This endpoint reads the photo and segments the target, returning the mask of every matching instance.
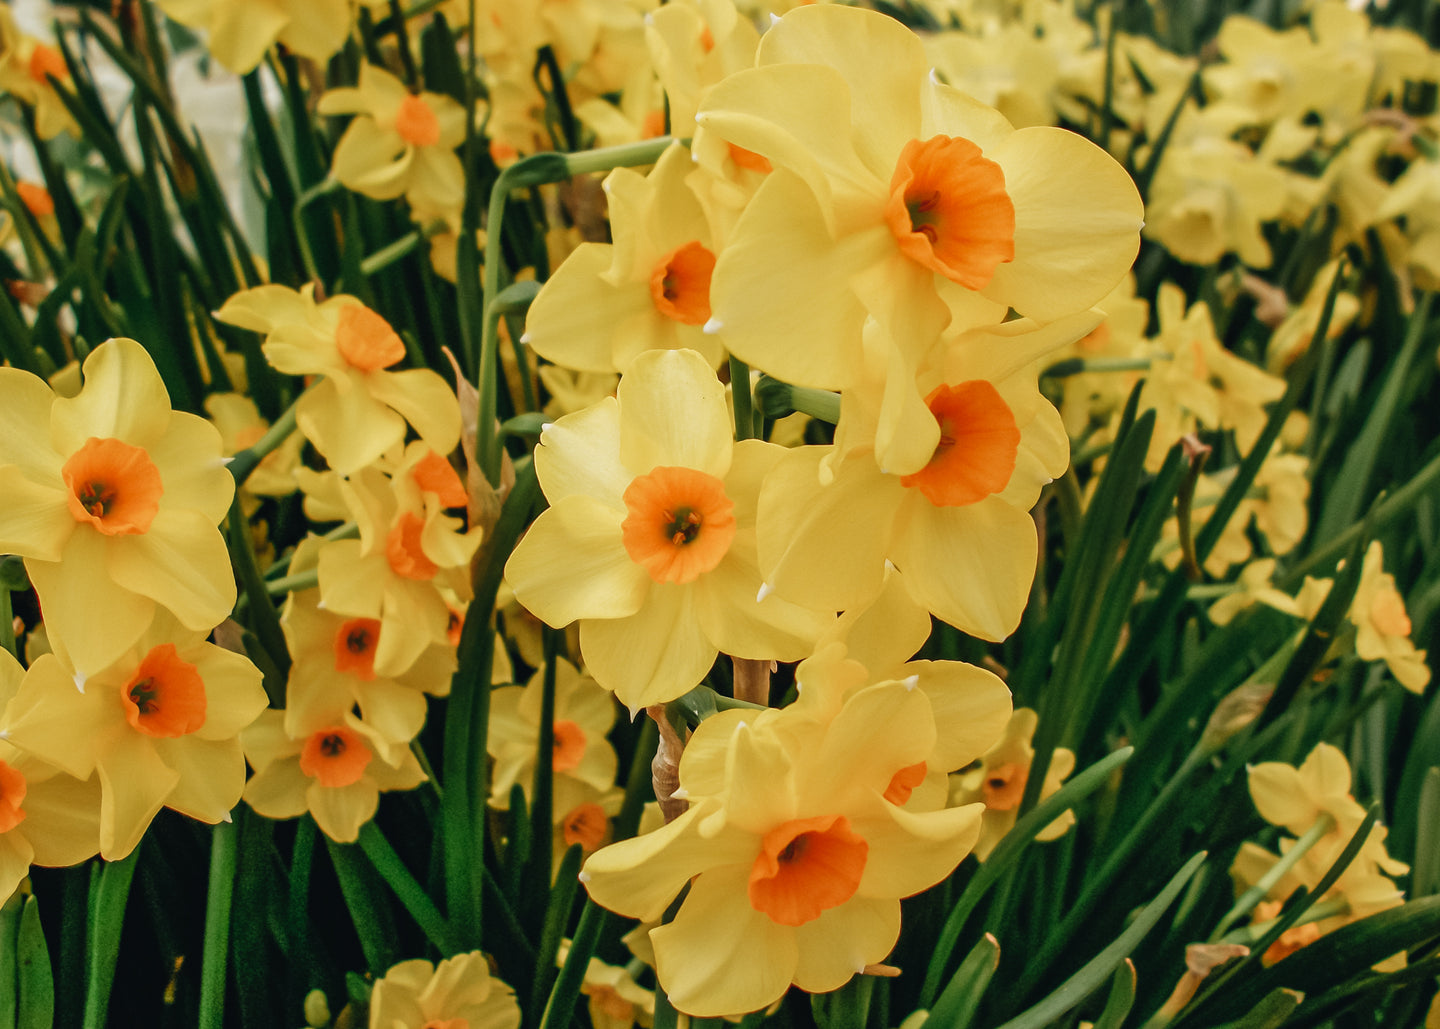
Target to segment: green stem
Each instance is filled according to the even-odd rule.
[[[1167,355],[1156,355],[1156,357],[1126,358],[1071,358],[1059,361],[1040,372],[1042,378],[1061,378],[1086,373],[1150,370],[1156,359],[1171,360]]]
[[[289,592],[313,588],[318,586],[318,568],[312,568],[300,573],[296,573],[271,580],[266,580],[265,588],[269,595],[274,596],[282,595]]]
[[[341,189],[341,184],[337,179],[327,178],[303,192],[297,201],[292,212],[292,225],[307,277],[312,281],[320,281],[320,276],[305,228],[303,215],[307,206]]]
[[[361,272],[367,276],[374,275],[412,252],[429,237],[429,231],[417,229],[361,260]]]
[[[209,884],[206,905],[198,1024],[201,1029],[222,1029],[225,1016],[225,993],[230,932],[231,905],[238,861],[238,832],[234,821],[217,823],[213,833]]]
[[[729,365],[736,440],[755,439],[753,404],[750,382],[750,369],[746,363],[732,356],[729,360]]]
[[[123,928],[128,897],[140,850],[138,845],[129,855],[120,861],[104,863],[99,870],[91,910],[83,1024],[88,1029],[104,1029],[108,1017],[109,1001]]]
[[[498,342],[498,320],[489,310],[501,291],[503,221],[509,196],[513,190],[546,182],[562,181],[578,175],[624,167],[653,164],[674,140],[666,137],[570,155],[538,154],[509,166],[501,172],[491,192],[487,211],[483,295],[486,313],[482,320],[482,335],[476,382],[479,393],[476,450],[478,462],[488,481],[495,485],[499,484],[500,442],[496,429]]]

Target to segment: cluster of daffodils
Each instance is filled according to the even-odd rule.
[[[32,863],[71,864],[98,853],[113,861],[131,853],[162,806],[213,824],[228,819],[245,786],[246,768],[239,737],[267,705],[260,672],[248,658],[205,640],[230,613],[236,597],[227,548],[218,527],[231,505],[235,484],[222,459],[219,433],[202,418],[174,410],[150,355],[134,340],[115,339],[98,346],[84,362],[84,385],[74,397],[58,397],[46,383],[25,371],[0,368],[0,487],[8,498],[0,517],[0,550],[21,556],[45,617],[43,642],[32,638],[30,665],[23,671],[10,653],[0,654],[5,705],[0,717],[4,754],[0,761],[0,892],[10,894]]]
[[[791,986],[828,991],[886,957],[899,932],[899,899],[942,880],[984,835],[988,854],[1024,793],[1034,716],[1011,729],[1008,693],[991,673],[955,662],[904,664],[929,634],[930,614],[984,639],[1001,640],[1016,628],[1034,573],[1038,538],[1028,510],[1069,459],[1064,424],[1037,386],[1045,358],[1094,330],[1104,316],[1090,307],[1117,287],[1139,247],[1140,199],[1121,167],[1090,142],[1054,127],[1013,128],[1001,114],[931,77],[921,41],[897,22],[862,10],[818,6],[789,13],[763,34],[749,62],[699,92],[692,145],[672,144],[648,174],[618,169],[605,180],[614,242],[581,244],[543,287],[529,311],[525,340],[540,357],[577,373],[619,375],[616,393],[546,425],[534,458],[548,505],[512,554],[505,573],[521,605],[555,628],[578,622],[579,653],[592,680],[635,713],[677,699],[702,682],[721,653],[742,664],[799,661],[795,704],[712,715],[683,744],[665,828],[598,851],[581,874],[599,903],[651,923],[690,882],[674,921],[651,929],[658,981],[679,1010],[701,1016],[761,1009]],[[751,367],[839,410],[832,444],[790,448],[761,440],[748,404]],[[568,741],[595,738],[557,710],[554,771],[584,778]],[[948,775],[976,762],[982,784],[957,780],[953,805]],[[1052,762],[1046,792],[1056,789],[1074,760]],[[513,780],[502,750],[496,791]]]

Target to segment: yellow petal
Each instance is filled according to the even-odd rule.
[[[700,875],[694,882],[674,921],[650,931],[657,959],[657,979],[678,1011],[699,1017],[737,1014],[762,1008],[781,998],[791,981],[799,958],[794,930],[778,924],[749,905],[747,895],[748,865],[721,867]]]
[[[534,457],[537,476],[547,499],[553,505],[571,495],[585,495],[616,508],[623,504],[622,495],[635,475],[619,460],[620,414],[618,403],[614,398],[606,398],[587,408],[561,418],[543,429]]]
[[[693,592],[685,586],[654,583],[636,613],[620,618],[587,618],[580,621],[580,646],[587,666],[599,685],[614,692],[619,700],[632,710],[676,699],[701,682],[718,654],[715,645],[704,636],[695,613]]]
[[[335,381],[327,378],[301,396],[297,404],[297,423],[304,434],[325,457],[333,469],[343,475],[349,475],[374,462],[391,447],[403,441],[405,433],[404,419],[363,389],[352,386],[342,394]]]
[[[239,803],[246,780],[245,760],[238,738],[223,740],[209,740],[191,735],[163,741],[163,747],[158,748],[165,763],[176,771],[179,777],[174,788],[165,798],[165,805],[189,817],[211,824],[226,820],[234,807]]]
[[[47,866],[65,866],[77,864],[99,851],[100,789],[98,777],[82,781],[65,774],[55,774],[41,781],[31,779],[24,805],[26,814],[24,833],[34,850],[34,863]]]
[[[379,790],[373,779],[367,776],[354,783],[341,787],[325,787],[313,781],[306,792],[307,806],[320,829],[333,840],[340,843],[352,843],[357,839],[361,827],[373,818],[378,806]]]
[[[1004,683],[992,673],[973,665],[952,661],[916,661],[905,664],[904,671],[919,677],[918,687],[928,695],[937,731],[936,747],[929,760],[931,767],[947,772],[961,768],[984,754],[1004,732],[1012,714],[1011,695]]]
[[[900,904],[896,900],[856,896],[842,905],[824,911],[818,918],[794,929],[798,951],[798,960],[793,979],[795,986],[810,992],[826,992],[837,989],[868,964],[879,963],[889,954],[898,938],[901,918]]]
[[[1250,794],[1262,818],[1274,825],[1285,826],[1301,826],[1302,833],[1318,813],[1313,801],[1308,797],[1298,770],[1292,766],[1278,762],[1265,762],[1249,767],[1248,778]]]
[[[620,320],[658,317],[647,283],[613,284],[600,277],[611,264],[612,246],[598,243],[583,243],[570,254],[539,291],[528,312],[526,322],[526,341],[538,355],[569,368],[593,372],[617,372],[614,356]]]
[[[119,860],[129,854],[139,842],[149,825],[179,781],[180,774],[163,762],[149,738],[133,732],[115,734],[97,768],[102,794],[100,818],[100,852],[107,861]]]
[[[148,456],[160,472],[164,489],[163,500],[164,505],[198,511],[212,524],[218,524],[226,515],[235,491],[234,479],[222,463],[223,447],[219,431],[208,420],[183,412],[174,412],[165,433],[147,448]]]
[[[155,602],[118,585],[108,574],[97,574],[97,570],[109,568],[110,543],[115,541],[84,527],[72,535],[59,562],[26,561],[27,569],[43,608],[51,644],[77,671],[90,676],[114,662],[149,626],[155,613]],[[224,612],[209,625],[216,624],[226,616]]]
[[[120,439],[135,446],[146,447],[161,437],[169,424],[171,415],[169,395],[150,355],[138,342],[125,338],[116,338],[99,345],[86,359],[83,366],[85,382],[80,394],[72,398],[56,398],[51,411],[51,435],[56,451],[67,455],[77,450],[91,437]]]
[[[18,554],[34,560],[49,562],[59,562],[67,542],[77,529],[77,524],[70,512],[65,491],[40,484],[27,477],[18,465],[0,466],[0,495],[6,499],[0,511],[0,553]],[[57,473],[52,479],[60,481]]]
[[[290,18],[277,4],[263,2],[242,4],[210,4],[214,13],[210,28],[210,52],[224,67],[237,74],[249,73],[258,65]]]
[[[972,849],[979,835],[983,805],[976,804],[919,814],[881,801],[867,811],[851,816],[852,828],[869,842],[870,847],[858,895],[865,897],[898,898],[910,896],[928,888],[947,876]]]
[[[1074,133],[1046,126],[1018,130],[985,155],[1000,164],[1005,176],[1005,188],[1015,206],[1015,260],[997,267],[991,283],[981,292],[1031,317],[1044,322],[1089,307],[1103,299],[1125,275],[1137,254],[1144,207],[1135,186],[1121,166],[1100,148]],[[1084,201],[1077,204],[1077,193],[1083,193]]]
[[[0,444],[0,454],[4,455],[4,464],[18,466],[42,481],[59,480],[62,457],[52,449],[49,433],[50,411],[55,395],[49,386],[37,376],[14,368],[0,368]]]
[[[724,388],[707,362],[695,351],[651,351],[637,356],[622,378],[617,393],[620,405],[620,460],[635,475],[645,474],[657,467],[686,467],[723,479],[731,464],[732,438]]]
[[[461,427],[461,415],[457,396],[440,375],[428,369],[410,369],[397,372],[372,372],[367,377],[367,387],[375,399],[395,410],[412,426],[429,447],[443,455],[451,453],[458,444]]]
[[[555,628],[579,619],[622,618],[633,614],[644,604],[653,584],[644,568],[630,559],[621,538],[621,525],[626,512],[604,505],[588,496],[571,495],[540,514],[506,563],[505,575],[523,606]]]
[[[1034,574],[1038,544],[1034,523],[1026,512],[992,497],[964,507],[935,507],[916,493],[897,520],[890,546],[890,557],[903,574],[913,597],[938,617],[970,634],[997,641],[1006,638],[1018,625]]]
[[[147,533],[111,538],[107,554],[106,571],[136,594],[149,598],[175,615],[186,628],[210,629],[225,619],[235,604],[236,589],[227,548],[217,528],[203,515],[197,512],[160,509]]]

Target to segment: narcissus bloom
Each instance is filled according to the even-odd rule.
[[[271,46],[278,43],[304,57],[323,62],[342,48],[352,28],[357,0],[161,0],[159,6],[170,17],[183,24],[209,33],[208,45],[212,55],[232,72],[243,74],[254,69]],[[368,6],[377,0],[358,0]]]
[[[220,432],[225,454],[232,455],[251,446],[260,440],[270,426],[252,399],[240,393],[212,393],[205,398],[204,406],[210,420]],[[243,491],[260,496],[288,496],[298,488],[294,473],[300,462],[304,440],[300,435],[293,434],[263,458],[243,483]]]
[[[334,151],[332,175],[348,188],[377,200],[388,200],[404,195],[411,204],[430,210],[453,208],[464,200],[464,172],[455,150],[465,139],[465,109],[450,97],[432,92],[412,93],[396,76],[378,66],[363,64],[356,87],[330,90],[319,100],[317,111],[327,115],[355,115]]]
[[[422,959],[406,961],[391,967],[375,985],[370,998],[370,1029],[518,1029],[522,1017],[512,988],[490,975],[488,961],[483,953],[476,951],[450,957],[436,965]]]
[[[109,861],[129,855],[162,805],[211,824],[227,819],[244,786],[245,768],[238,735],[267,705],[259,670],[245,657],[204,641],[204,633],[188,631],[162,614],[117,662],[87,678],[83,692],[77,689],[74,670],[52,654],[37,658],[5,712],[7,738],[15,745],[82,780],[97,772],[101,791],[99,852]]]
[[[761,480],[783,451],[757,440],[733,443],[722,385],[700,353],[651,350],[636,357],[618,387],[618,396],[547,426],[535,455],[538,478],[551,506],[532,526],[507,563],[505,574],[521,604],[555,628],[580,620],[580,650],[595,680],[633,709],[677,698],[701,681],[719,651],[744,658],[794,660],[804,656],[824,625],[824,616],[774,598],[755,600],[761,584],[754,551],[755,498]]]
[[[381,626],[373,657],[374,674],[392,678],[406,672],[429,647],[448,644],[452,616],[451,601],[468,602],[471,593],[469,564],[484,534],[479,527],[466,530],[462,521],[445,512],[464,503],[464,491],[455,472],[445,459],[434,454],[435,460],[413,465],[404,464],[393,478],[374,467],[340,483],[340,492],[359,530],[359,538],[322,543],[318,556],[319,590],[326,610],[352,618],[377,620]]]
[[[284,711],[267,709],[241,736],[245,756],[256,772],[244,787],[243,799],[261,816],[285,820],[309,812],[323,832],[338,843],[355,842],[362,826],[375,816],[381,791],[413,789],[428,778],[409,748],[388,746],[376,731],[345,707],[328,710],[314,709],[289,732]],[[396,763],[390,765],[382,754],[388,754]]]
[[[792,983],[813,993],[837,989],[864,967],[885,959],[900,933],[900,898],[923,890],[947,875],[969,850],[978,834],[980,806],[913,812],[886,799],[896,780],[929,755],[937,738],[927,696],[896,681],[860,688],[828,723],[812,721],[792,709],[761,711],[753,723],[718,715],[700,723],[681,760],[680,783],[693,805],[676,820],[655,832],[604,848],[587,861],[582,877],[596,902],[642,921],[658,919],[687,882],[691,886],[673,922],[651,930],[658,980],[678,1010],[700,1017],[754,1011],[778,999]]]
[[[51,81],[53,79],[68,90],[70,86],[70,74],[62,53],[54,47],[21,31],[15,22],[8,4],[0,8],[0,91],[13,96],[31,110],[36,120],[36,133],[42,140],[51,140],[63,132],[79,137],[79,128]]]
[[[8,898],[28,872],[30,865],[61,866],[76,864],[99,852],[100,785],[94,778],[82,781],[6,742],[0,742],[0,898]],[[0,647],[0,725],[5,721],[2,711],[19,690],[25,671],[9,652]]]
[[[234,494],[234,481],[222,463],[220,434],[202,418],[171,410],[168,392],[148,353],[134,340],[116,338],[96,348],[85,361],[85,387],[74,398],[57,398],[45,381],[19,369],[0,368],[0,496],[0,552],[20,554],[41,601],[51,643],[83,678],[115,662],[145,631],[160,610],[169,611],[188,629],[208,631],[228,616],[237,595],[226,546],[216,526],[226,514]]]
[[[559,817],[586,799],[584,787],[601,794],[616,783],[617,755],[606,737],[617,715],[614,697],[564,659],[556,659],[552,768],[554,773],[555,811]],[[487,748],[495,761],[490,802],[497,809],[508,809],[511,787],[518,782],[530,799],[537,752],[544,687],[544,669],[540,669],[525,687],[513,686],[492,690]],[[581,789],[567,788],[567,782],[575,782]],[[606,824],[602,810],[601,831]]]
[[[887,560],[899,569],[912,596],[934,615],[976,636],[1001,640],[1017,626],[1034,574],[1038,538],[1028,511],[1049,479],[1062,474],[1068,462],[1068,442],[1057,412],[1038,392],[1031,359],[1036,350],[1063,344],[1083,333],[1064,332],[1056,343],[1047,336],[1066,325],[1064,320],[1038,330],[1021,320],[965,336],[911,385],[894,390],[925,397],[923,406],[905,399],[891,425],[877,422],[874,444],[842,447],[803,447],[785,452],[761,488],[757,534],[761,573],[778,596],[819,609],[845,610],[871,601],[882,585]],[[884,430],[889,436],[885,471],[878,459]]]
[[[817,4],[793,10],[763,34],[754,68],[732,74],[704,95],[696,119],[702,130],[767,160],[773,167],[719,254],[712,290],[714,325],[734,354],[792,384],[845,389],[854,374],[865,313],[879,319],[900,347],[922,352],[948,324],[956,331],[1003,319],[1007,307],[1042,322],[1089,308],[1121,279],[1137,252],[1143,205],[1132,182],[1116,162],[1082,137],[1050,126],[1015,130],[999,113],[931,77],[923,46],[913,32],[884,14]]]
[[[711,316],[710,285],[715,256],[711,232],[699,200],[685,183],[692,168],[688,150],[677,143],[668,148],[648,177],[620,167],[605,179],[614,244],[582,243],[546,283],[529,308],[524,339],[539,355],[566,367],[592,372],[622,372],[635,355],[646,350],[689,348],[700,352],[713,369],[723,359],[723,348],[701,330]]]
[[[426,368],[388,371],[405,358],[405,345],[382,317],[351,296],[340,294],[317,305],[311,284],[297,291],[278,285],[260,286],[235,294],[215,315],[219,320],[266,335],[262,349],[268,361],[281,373],[300,376],[321,375],[326,378],[303,395],[297,405],[296,424],[336,471],[346,476],[368,465],[405,438],[407,422],[432,449],[448,455],[459,442],[461,419],[456,395],[438,374]]]
[[[1031,743],[1038,721],[1036,713],[1027,707],[1015,710],[1000,740],[982,757],[978,766],[953,777],[951,796],[955,804],[983,803],[985,807],[980,837],[975,846],[976,857],[983,861],[1018,821],[1019,807],[1027,787],[1034,752]],[[1075,768],[1075,754],[1067,748],[1056,748],[1052,754],[1039,799],[1045,799],[1057,791]],[[1035,835],[1035,840],[1046,841],[1058,839],[1076,822],[1073,812],[1067,810]]]
[[[1426,664],[1427,652],[1416,648],[1411,640],[1412,626],[1403,598],[1396,588],[1394,577],[1383,570],[1383,551],[1380,541],[1372,541],[1365,555],[1360,582],[1348,616],[1357,627],[1356,652],[1364,661],[1384,660],[1395,678],[1411,692],[1422,693],[1430,678],[1430,670]]]

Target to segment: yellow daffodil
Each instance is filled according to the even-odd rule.
[[[586,999],[591,1022],[595,1029],[630,1029],[637,1025],[647,1029],[653,1024],[655,1002],[654,991],[641,987],[626,967],[607,964],[597,958],[591,958],[587,965],[581,990]],[[562,940],[557,956],[557,965],[563,965],[571,945],[570,940]]]
[[[999,113],[930,77],[923,46],[913,32],[882,14],[839,6],[798,7],[764,33],[754,68],[731,75],[708,91],[697,115],[700,131],[764,158],[772,167],[718,257],[712,289],[713,328],[734,354],[792,384],[845,389],[857,374],[866,313],[881,321],[888,335],[914,356],[924,352],[948,324],[954,332],[1003,319],[1007,307],[1042,322],[1087,309],[1120,281],[1137,251],[1142,208],[1134,185],[1116,162],[1084,138],[1050,126],[1015,130]]]
[[[320,590],[312,589],[291,592],[281,620],[292,661],[287,684],[286,703],[287,728],[294,732],[317,710],[341,710],[356,704],[365,723],[376,730],[377,744],[391,763],[397,762],[391,748],[408,746],[424,725],[426,714],[425,694],[447,695],[455,666],[455,651],[449,640],[427,647],[409,669],[393,677],[378,674],[375,665],[382,629],[380,619],[347,616],[319,607]],[[292,575],[315,568],[320,543],[312,537],[298,545],[290,565]]]
[[[1277,32],[1256,19],[1233,14],[1223,21],[1216,41],[1224,60],[1208,67],[1203,74],[1207,91],[1221,101],[1245,109],[1256,124],[1268,124],[1284,117],[1299,117],[1310,111],[1327,108],[1332,95],[1342,90],[1353,95],[1358,108],[1371,77],[1365,73],[1359,82],[1345,80],[1331,58],[1315,46],[1309,32],[1301,26]]]
[[[87,678],[83,691],[76,689],[75,670],[53,654],[36,660],[5,712],[7,738],[18,747],[82,780],[98,772],[100,791],[100,853],[111,861],[131,852],[162,805],[211,824],[225,820],[240,798],[245,772],[238,734],[255,720],[267,703],[259,671],[247,658],[204,641],[204,633],[189,631],[162,614],[117,661]]]
[[[1037,547],[1035,527],[1027,513],[1047,481],[1065,471],[1069,444],[1056,410],[1037,392],[1033,357],[1081,336],[1097,319],[1087,316],[1078,327],[1066,319],[1038,330],[1024,319],[963,336],[917,380],[895,389],[907,376],[891,374],[885,394],[901,394],[903,416],[876,421],[874,442],[866,444],[863,431],[846,437],[848,448],[804,447],[787,451],[762,486],[757,534],[761,572],[778,596],[818,609],[839,610],[866,603],[880,590],[887,560],[899,569],[912,596],[936,616],[982,638],[1001,640],[1017,626],[1033,578]],[[864,395],[855,392],[846,406],[865,404]]]
[[[412,93],[399,79],[379,66],[364,63],[360,70],[358,86],[330,90],[319,99],[318,112],[327,115],[354,115],[333,153],[332,175],[347,188],[381,201],[404,195],[411,204],[430,210],[455,208],[464,198],[464,173],[455,150],[465,139],[465,109],[451,97],[431,92]]]
[[[564,796],[566,780],[574,780],[602,793],[614,785],[618,759],[606,736],[616,719],[615,699],[564,659],[556,659],[552,767],[554,773],[555,813],[560,817],[573,807]],[[511,787],[518,783],[530,799],[536,758],[544,683],[544,669],[539,670],[525,687],[515,686],[496,689],[491,693],[490,728],[486,746],[494,760],[490,804],[500,810],[508,809]]]
[[[761,1009],[779,998],[792,983],[813,993],[836,989],[869,964],[884,960],[900,934],[900,898],[923,890],[946,876],[969,850],[978,834],[980,806],[915,812],[886,799],[898,779],[928,756],[935,744],[934,722],[926,695],[897,681],[860,688],[828,722],[815,722],[792,709],[760,711],[752,723],[727,713],[703,721],[687,746],[680,767],[680,786],[693,802],[683,815],[659,830],[603,849],[589,859],[581,876],[594,900],[639,920],[657,920],[688,881],[690,888],[673,921],[650,930],[658,981],[678,1010],[700,1017]]]
[[[76,864],[98,853],[100,842],[100,783],[94,778],[82,781],[7,742],[0,742],[0,898],[8,898],[33,865],[63,866]],[[0,713],[20,689],[25,670],[11,654],[0,647]]]
[[[405,437],[407,422],[432,449],[448,455],[459,442],[461,418],[455,394],[438,374],[426,368],[387,371],[405,358],[405,344],[382,317],[353,297],[341,294],[317,304],[310,284],[297,291],[275,284],[248,289],[231,297],[215,316],[222,321],[266,335],[262,348],[268,361],[281,373],[300,376],[320,375],[325,377],[298,400],[297,425],[337,472],[348,475],[371,463]]]
[[[1335,857],[1358,829],[1365,816],[1365,810],[1351,795],[1351,769],[1343,753],[1332,745],[1320,742],[1298,768],[1282,762],[1265,762],[1248,767],[1248,784],[1251,797],[1262,818],[1298,836],[1308,832],[1323,815],[1332,819],[1335,825],[1327,835],[1335,846]],[[1360,853],[1360,859],[1391,875],[1405,874],[1409,867],[1389,856],[1384,845],[1386,827],[1378,825],[1373,828]]]
[[[666,99],[671,133],[678,138],[691,137],[695,130],[695,115],[701,97],[708,88],[732,73],[752,66],[760,36],[753,23],[738,14],[731,0],[675,0],[650,13],[646,19],[646,36],[651,58]]]
[[[43,140],[50,140],[64,132],[78,137],[80,133],[77,124],[57,92],[57,86],[70,90],[70,73],[63,56],[56,48],[21,31],[16,24],[10,6],[0,4],[0,90],[13,96],[33,112],[36,124],[36,134]]]
[[[375,983],[370,999],[370,1029],[519,1029],[521,1013],[512,988],[491,976],[487,956],[478,950],[448,958],[437,965],[422,959],[409,960],[393,966]]]
[[[954,804],[984,803],[985,807],[980,835],[973,852],[982,862],[1017,822],[1020,804],[1026,790],[1034,754],[1031,743],[1039,718],[1031,708],[1015,709],[1000,741],[982,756],[978,766],[952,777],[951,799]],[[1052,754],[1040,795],[1042,800],[1057,792],[1075,767],[1075,754],[1066,748],[1056,748]],[[1035,835],[1035,840],[1050,841],[1063,836],[1076,821],[1073,812],[1067,810]]]
[[[110,665],[140,637],[160,610],[170,611],[188,629],[208,631],[228,616],[237,596],[227,551],[217,525],[229,508],[235,484],[223,465],[219,432],[202,418],[171,410],[168,392],[147,351],[132,339],[116,339],[98,346],[85,361],[85,386],[75,398],[57,398],[43,380],[17,369],[0,368],[0,496],[0,552],[20,554],[42,603],[52,645],[83,678]]]
[[[653,349],[689,348],[700,352],[712,368],[718,366],[725,352],[702,328],[711,316],[710,284],[715,258],[709,227],[699,201],[684,182],[692,166],[686,149],[676,143],[666,151],[648,178],[624,168],[614,170],[605,180],[615,244],[584,243],[559,267],[529,308],[524,339],[540,356],[570,368],[599,373],[623,371],[638,353]]]
[[[1371,542],[1365,556],[1359,585],[1348,616],[1357,628],[1355,645],[1357,654],[1366,661],[1384,660],[1397,681],[1413,693],[1422,693],[1430,678],[1430,670],[1426,662],[1427,652],[1416,648],[1411,640],[1412,626],[1403,598],[1396,588],[1394,577],[1383,570],[1383,550],[1379,540]]]
[[[1147,199],[1145,235],[1160,243],[1178,259],[1192,264],[1211,265],[1232,250],[1248,266],[1262,269],[1271,265],[1271,250],[1262,233],[1261,223],[1278,219],[1286,209],[1290,186],[1287,172],[1257,157],[1248,147],[1230,138],[1243,120],[1233,108],[1209,107],[1202,111],[1191,106],[1183,112],[1158,167]]]
[[[326,609],[334,614],[380,622],[373,660],[375,674],[391,678],[405,673],[428,648],[449,643],[452,614],[450,601],[468,602],[471,593],[469,564],[483,537],[480,527],[465,530],[463,521],[445,512],[464,506],[465,493],[454,470],[445,459],[422,445],[417,449],[430,458],[390,477],[374,467],[340,483],[340,492],[359,530],[359,538],[322,543],[318,556],[319,590]]]
[[[784,451],[753,439],[733,444],[723,388],[705,358],[689,349],[638,354],[620,383],[617,396],[547,426],[536,451],[536,470],[551,507],[536,520],[507,563],[506,576],[522,604],[553,627],[580,621],[580,649],[590,673],[632,710],[676,698],[701,681],[720,651],[744,658],[795,660],[806,655],[825,622],[823,616],[772,597],[756,602],[761,583],[754,551],[755,498],[762,478]]]
[[[245,756],[255,773],[244,787],[243,799],[260,815],[274,819],[289,819],[309,812],[325,835],[342,844],[356,841],[361,827],[375,816],[381,791],[413,789],[428,778],[408,747],[393,748],[347,706],[328,710],[314,709],[287,732],[285,711],[265,710],[241,736]],[[393,766],[383,757],[386,752],[397,762]]]
[[[230,71],[241,74],[251,71],[258,65],[271,46],[278,43],[300,55],[316,61],[326,61],[342,48],[354,23],[356,0],[160,0],[159,7],[175,21],[209,33],[208,47],[212,55]],[[357,0],[367,7],[378,0]]]

